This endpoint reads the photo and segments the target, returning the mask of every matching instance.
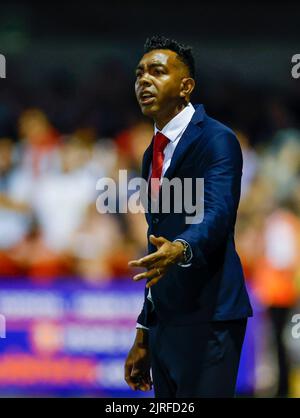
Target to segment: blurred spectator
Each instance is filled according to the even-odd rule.
[[[255,150],[251,145],[248,136],[243,131],[237,130],[235,132],[240,143],[242,151],[243,159],[243,171],[241,189],[241,196],[243,197],[247,192],[254,178],[258,168],[259,160],[258,156]]]
[[[33,177],[37,177],[43,173],[55,168],[55,163],[57,163],[57,152],[60,141],[60,137],[58,133],[50,123],[45,113],[38,109],[28,109],[21,114],[19,121],[19,134],[22,141],[22,165],[24,170],[32,173]]]
[[[43,237],[39,226],[37,222],[33,220],[30,230],[23,240],[11,249],[10,253],[10,257],[18,267],[18,271],[24,276],[41,283],[51,281],[57,278],[65,278],[74,273],[73,268],[73,259],[67,252],[55,250],[48,246]]]
[[[266,345],[271,347],[272,340],[277,365],[272,366],[273,378],[278,373],[276,396],[284,397],[290,395],[290,376],[291,366],[284,333],[291,318],[292,312],[299,302],[300,252],[300,156],[300,131],[293,129],[281,129],[274,134],[267,144],[256,147],[257,156],[252,178],[245,187],[245,180],[242,184],[243,188],[236,231],[236,241],[238,250],[249,285],[258,301],[265,307],[272,330],[271,341]],[[244,174],[247,182],[247,153],[245,159],[245,137],[239,135],[244,156]],[[285,126],[287,119],[280,121],[280,127]],[[267,357],[269,353],[261,351],[262,355]]]
[[[96,179],[89,169],[87,165],[89,161],[89,151],[83,144],[71,139],[63,144],[60,151],[60,156],[61,170],[57,172],[49,172],[43,175],[37,183],[32,204],[37,218],[41,228],[42,235],[48,247],[54,250],[63,250],[70,245],[71,236],[83,221],[85,210],[90,203],[95,202],[96,196]]]
[[[52,127],[44,113],[37,109],[30,109],[23,112],[20,118],[19,129],[22,139],[21,143],[16,145],[9,139],[1,139],[0,144],[0,206],[2,215],[0,221],[0,264],[2,276],[12,275],[31,278],[42,281],[73,275],[89,281],[101,281],[130,274],[127,264],[129,260],[146,251],[146,224],[143,213],[119,215],[100,214],[96,210],[96,184],[98,179],[106,176],[114,178],[118,182],[119,169],[126,170],[129,178],[139,175],[142,155],[152,138],[153,126],[147,122],[139,122],[117,137],[116,142],[108,139],[97,140],[95,131],[91,128],[78,128],[72,135],[60,138]]]
[[[111,214],[101,214],[97,212],[95,203],[91,203],[86,210],[85,217],[79,228],[74,233],[70,242],[70,252],[73,256],[75,260],[75,264],[74,268],[77,275],[83,278],[83,280],[91,282],[108,281],[119,275],[125,275],[128,271],[127,264],[132,254],[127,252],[124,243],[124,236],[122,233],[121,227],[115,215]]]
[[[116,142],[118,149],[121,163],[119,165],[123,164],[123,168],[127,168],[133,171],[135,175],[139,175],[141,166],[142,160],[143,155],[146,149],[150,144],[151,140],[153,136],[153,128],[152,124],[146,121],[142,121],[137,123],[126,130],[122,131],[116,138]]]
[[[277,396],[289,396],[289,383],[290,361],[285,345],[283,333],[288,322],[291,318],[291,309],[295,307],[299,297],[296,279],[300,269],[300,222],[293,212],[287,208],[279,208],[268,217],[265,222],[265,227],[262,234],[263,250],[256,262],[255,268],[252,279],[252,287],[256,295],[262,304],[267,307],[274,334],[275,351],[278,361],[278,381]]]
[[[20,272],[17,266],[11,258],[8,250],[14,246],[24,238],[29,228],[31,214],[29,205],[18,196],[17,189],[23,184],[18,184],[18,178],[15,157],[16,148],[13,143],[9,138],[2,138],[0,141],[0,270],[2,276],[7,276],[18,275]]]
[[[300,169],[300,131],[293,129],[286,129],[277,132],[273,138],[269,147],[265,149],[264,159],[264,163],[261,168],[262,174],[267,178],[272,181],[277,200],[286,199],[293,192],[298,180]]]

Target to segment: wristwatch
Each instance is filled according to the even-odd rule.
[[[186,241],[179,239],[174,241],[180,241],[183,245],[183,260],[179,263],[177,264],[181,265],[185,265],[189,263],[190,263],[191,260],[193,255],[192,256],[192,251],[190,246]]]

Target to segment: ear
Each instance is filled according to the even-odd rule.
[[[189,97],[194,89],[195,85],[195,81],[194,79],[189,77],[190,78],[183,78],[181,84],[181,86],[180,97],[184,98]]]

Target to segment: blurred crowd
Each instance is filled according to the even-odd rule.
[[[104,177],[114,178],[117,184],[119,171],[126,168],[129,177],[139,176],[142,156],[151,139],[153,130],[151,123],[144,120],[134,123],[111,138],[99,138],[93,127],[78,129],[66,136],[57,131],[43,111],[35,107],[22,111],[18,120],[18,141],[0,137],[0,277],[29,277],[39,281],[72,276],[87,280],[101,281],[128,274],[127,261],[145,252],[146,248],[145,235],[146,225],[142,214],[106,214],[98,212],[95,204],[99,193],[96,189],[97,180]],[[269,304],[288,305],[294,303],[297,297],[298,278],[300,274],[299,242],[300,238],[300,131],[288,127],[277,130],[269,141],[255,146],[247,133],[239,128],[235,129],[242,148],[244,162],[241,199],[236,230],[236,241],[247,278],[262,301]]]
[[[299,362],[299,346],[293,360],[288,349],[291,340],[290,335],[286,333],[287,328],[291,323],[292,314],[299,305],[300,295],[300,131],[292,128],[278,129],[266,144],[257,148],[249,147],[249,140],[243,132],[237,132],[242,147],[244,159],[244,172],[242,184],[242,193],[236,229],[236,244],[242,262],[248,285],[252,292],[256,312],[261,309],[265,320],[259,333],[266,337],[257,339],[256,344],[264,360],[262,369],[258,379],[261,390],[265,386],[274,386],[274,394],[281,397],[289,396],[291,384],[291,365]],[[269,374],[266,366],[269,360]]]
[[[19,141],[15,142],[8,138],[0,138],[0,277],[29,278],[40,281],[48,281],[52,279],[74,277],[88,281],[102,281],[128,275],[127,261],[145,252],[146,227],[143,215],[99,213],[96,208],[97,191],[96,184],[99,178],[108,177],[118,179],[119,168],[126,169],[134,175],[138,175],[141,158],[144,150],[151,137],[151,125],[142,122],[123,132],[113,140],[109,139],[97,140],[93,129],[80,129],[67,137],[59,134],[42,111],[38,109],[28,109],[21,114],[18,125]]]

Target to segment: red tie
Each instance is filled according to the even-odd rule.
[[[169,140],[166,136],[159,132],[157,132],[154,138],[153,152],[152,165],[152,171],[150,179],[151,185],[151,195],[155,200],[158,196],[160,184],[160,178],[161,178],[164,159],[164,150],[169,142]]]

